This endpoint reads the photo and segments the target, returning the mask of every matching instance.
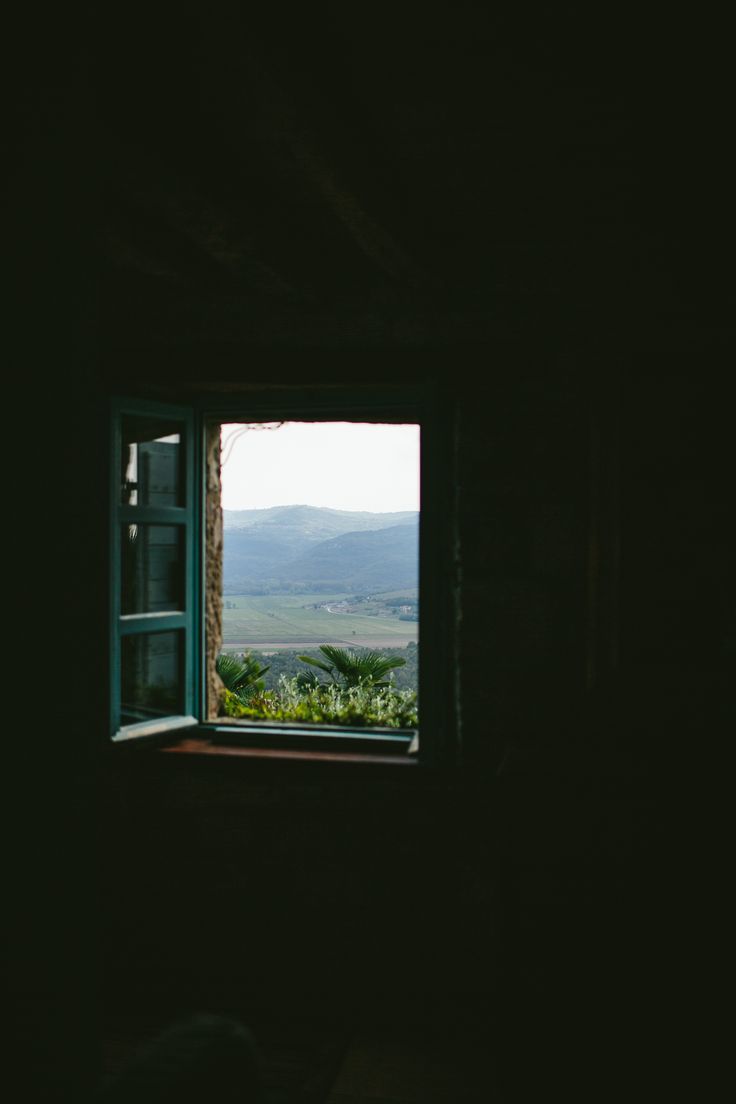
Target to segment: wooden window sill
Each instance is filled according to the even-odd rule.
[[[304,750],[277,748],[250,747],[219,744],[208,738],[202,737],[181,738],[174,743],[158,749],[163,753],[190,756],[201,756],[209,758],[313,763],[358,764],[372,766],[411,768],[418,766],[417,756],[344,751]]]

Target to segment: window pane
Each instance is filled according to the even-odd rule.
[[[121,538],[122,591],[121,596],[121,614],[134,614],[184,610],[184,530],[181,526],[165,525],[132,524],[122,526]]]
[[[182,644],[183,634],[179,631],[124,636],[122,640],[121,703],[121,725],[127,725],[151,719],[183,713]]]
[[[121,418],[122,440],[120,463],[121,485],[121,502],[126,505],[177,507],[184,505],[182,426],[180,422],[158,418],[128,415]]]

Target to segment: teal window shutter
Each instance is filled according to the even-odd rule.
[[[200,447],[192,409],[141,400],[115,400],[112,408],[110,541],[111,555],[111,681],[111,736],[116,740],[152,735],[196,724],[200,711],[200,581],[199,500],[201,496]]]

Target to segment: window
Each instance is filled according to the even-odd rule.
[[[454,554],[451,420],[430,389],[408,393],[391,387],[350,394],[309,390],[257,391],[244,396],[204,396],[184,407],[134,399],[115,401],[112,414],[111,563],[111,734],[115,742],[190,730],[219,743],[387,752],[405,755],[417,734],[346,724],[305,724],[282,718],[220,720],[207,700],[213,666],[213,613],[221,602],[221,564],[212,561],[213,494],[218,490],[212,476],[212,446],[224,423],[343,422],[414,424],[422,429],[422,493],[419,582],[423,617],[419,690],[422,761],[432,763],[448,757],[448,733],[454,732],[455,690],[453,558]],[[395,614],[406,631],[416,609],[407,601]]]

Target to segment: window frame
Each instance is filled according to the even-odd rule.
[[[171,734],[175,737],[197,734],[223,745],[268,748],[324,751],[325,745],[347,753],[376,744],[376,756],[385,753],[386,742],[371,739],[371,729],[361,733],[336,726],[280,726],[280,738],[263,722],[240,722],[237,726],[206,719],[206,649],[204,615],[206,592],[205,516],[206,510],[205,438],[207,422],[342,421],[419,424],[420,428],[421,479],[419,592],[421,601],[419,685],[420,714],[418,763],[431,767],[459,760],[459,685],[457,656],[458,562],[455,463],[455,424],[451,392],[429,381],[412,387],[379,383],[361,387],[262,386],[234,391],[201,393],[175,405],[134,399],[118,399],[112,407],[119,427],[119,413],[151,413],[190,419],[192,446],[185,450],[191,489],[192,576],[188,579],[186,607],[190,616],[186,655],[191,654],[191,674],[186,691],[193,710],[179,717],[133,725],[113,736],[116,741]],[[119,492],[116,465],[120,447],[113,433],[112,518]],[[111,528],[112,590],[120,592],[118,552]],[[110,613],[115,640],[116,608],[114,595]],[[112,651],[113,671],[119,671],[119,652]],[[117,692],[113,678],[111,693]]]

